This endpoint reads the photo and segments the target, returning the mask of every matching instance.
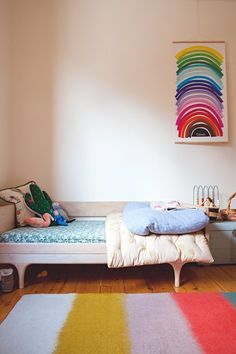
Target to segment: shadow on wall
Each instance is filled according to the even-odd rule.
[[[38,2],[26,0],[15,1],[11,9],[12,42],[10,55],[12,68],[11,75],[10,109],[11,121],[11,129],[10,138],[11,142],[10,157],[10,171],[8,180],[10,185],[17,185],[33,179],[37,181],[46,189],[52,191],[53,182],[53,150],[54,140],[53,129],[54,79],[53,75],[55,62],[54,44],[54,14],[53,1],[42,1]]]
[[[9,131],[8,107],[9,103],[9,77],[10,73],[9,58],[9,49],[10,17],[10,9],[9,2],[5,1],[1,1],[0,4],[0,71],[1,75],[0,84],[0,188],[5,187],[7,183],[9,164],[9,149],[10,145],[8,137]]]

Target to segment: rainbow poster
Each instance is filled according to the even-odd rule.
[[[225,42],[174,42],[175,48],[176,70],[176,142],[187,142],[191,143],[204,142],[224,142],[228,141],[227,111],[226,80],[225,59]]]

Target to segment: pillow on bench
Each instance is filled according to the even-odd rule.
[[[123,219],[125,223],[128,230],[135,234],[143,236],[149,235],[150,233],[159,234],[181,234],[192,233],[200,230],[206,227],[209,221],[208,217],[202,210],[198,209],[178,209],[167,211],[156,211],[150,207],[149,203],[136,202],[132,202],[127,204],[123,212]]]

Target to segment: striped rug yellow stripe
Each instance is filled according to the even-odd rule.
[[[89,353],[104,354],[125,354],[130,353],[130,345],[128,336],[127,323],[123,305],[124,297],[117,294],[105,294],[98,296],[95,294],[81,294],[76,296],[71,310],[64,326],[59,336],[56,348],[54,354],[85,354]],[[106,339],[104,339],[104,333],[106,333]]]

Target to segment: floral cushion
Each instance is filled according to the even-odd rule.
[[[0,198],[7,202],[9,202],[15,204],[16,214],[16,218],[17,226],[25,226],[24,220],[29,217],[31,217],[35,215],[33,212],[28,209],[25,203],[24,198],[25,193],[29,193],[29,185],[36,182],[32,181],[31,181],[27,183],[26,184],[1,190],[0,191]]]

